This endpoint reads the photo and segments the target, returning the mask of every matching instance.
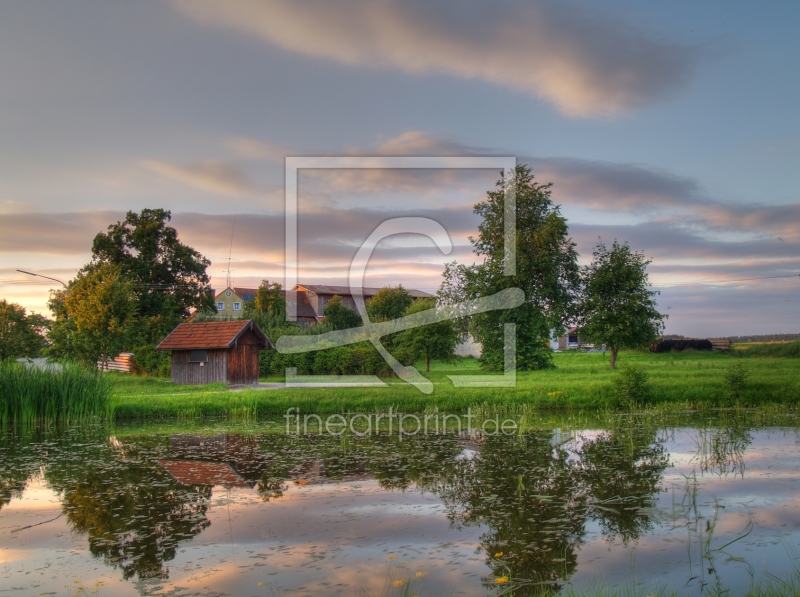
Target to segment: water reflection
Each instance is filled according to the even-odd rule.
[[[26,444],[41,458],[39,463],[29,458],[29,466],[4,467],[2,482],[4,500],[22,492],[33,465],[42,466],[47,483],[61,495],[63,511],[73,530],[87,535],[91,553],[123,571],[123,578],[168,578],[164,563],[173,559],[177,545],[201,533],[209,524],[206,514],[213,486],[255,488],[264,501],[280,499],[288,483],[298,486],[372,478],[385,490],[404,491],[413,488],[439,496],[454,527],[482,526],[481,544],[491,573],[482,580],[487,588],[494,587],[496,577],[506,576],[529,583],[529,591],[555,587],[576,569],[576,553],[587,518],[600,519],[607,534],[618,534],[629,540],[649,528],[646,510],[668,457],[652,433],[613,431],[575,447],[574,441],[554,446],[552,431],[534,431],[515,437],[460,438],[453,434],[421,436],[416,438],[303,436],[236,434],[102,437],[74,434]],[[12,456],[11,443],[6,443],[4,460]]]
[[[517,595],[533,595],[562,588],[578,571],[581,550],[598,530],[609,545],[635,543],[665,519],[655,506],[670,459],[666,444],[670,438],[655,425],[622,423],[606,430],[576,433],[534,430],[515,436],[466,437],[453,434],[398,438],[391,436],[302,436],[277,433],[138,434],[118,431],[114,436],[102,428],[38,430],[0,436],[0,508],[24,494],[29,480],[39,475],[59,495],[61,511],[71,530],[86,536],[90,553],[121,572],[122,579],[169,579],[170,567],[180,548],[209,528],[213,494],[228,499],[237,492],[257,497],[263,508],[272,508],[295,496],[343,483],[376,485],[384,492],[412,492],[435,497],[453,530],[475,538],[482,562],[479,585],[485,591],[495,591],[507,579]],[[699,471],[741,478],[752,433],[745,425],[700,429],[692,434]],[[701,519],[683,507],[672,521],[697,521]]]

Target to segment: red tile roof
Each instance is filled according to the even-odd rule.
[[[159,459],[159,464],[173,477],[181,484],[190,485],[222,485],[226,487],[249,487],[243,478],[226,463],[217,462],[186,460],[175,460]]]
[[[233,346],[238,337],[249,329],[260,338],[260,348],[275,348],[270,341],[252,320],[235,320],[233,321],[224,321],[189,323],[180,324],[155,348],[162,350],[224,349]]]

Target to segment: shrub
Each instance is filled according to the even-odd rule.
[[[171,373],[171,357],[168,352],[156,350],[154,345],[137,346],[133,350],[136,367],[137,372],[152,376],[169,377]]]
[[[724,383],[729,399],[734,402],[739,401],[742,397],[747,384],[747,378],[750,372],[739,362],[727,370],[724,377]]]
[[[650,395],[648,381],[648,377],[645,371],[638,367],[631,365],[624,365],[615,376],[612,381],[614,388],[615,406],[626,408],[633,408],[645,404],[649,401]]]

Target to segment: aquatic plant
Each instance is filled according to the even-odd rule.
[[[92,370],[76,364],[70,364],[42,369],[35,367],[27,367],[15,362],[5,361],[0,363],[0,423],[28,423],[40,420],[59,422],[67,422],[105,416],[109,397],[112,389],[112,382],[97,370]]]
[[[626,365],[621,368],[619,372],[612,380],[614,388],[617,405],[628,408],[634,408],[648,401],[649,396],[648,377],[646,372],[640,368],[634,365]]]

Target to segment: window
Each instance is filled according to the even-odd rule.
[[[225,304],[222,302],[218,302],[217,305],[217,310],[219,311],[223,311],[225,308]]]
[[[241,303],[239,302],[234,302],[233,305],[233,310],[236,311],[240,311],[241,309]]]
[[[225,293],[227,297],[230,297],[232,293],[231,292],[229,289],[228,291],[225,292],[227,293]]]
[[[207,350],[191,350],[189,356],[189,362],[195,362],[204,363],[208,361],[207,354]]]

